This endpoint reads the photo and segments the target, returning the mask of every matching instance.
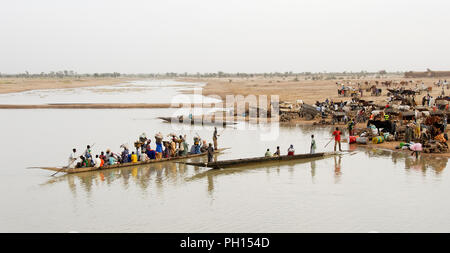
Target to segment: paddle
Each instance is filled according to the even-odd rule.
[[[50,176],[53,176],[65,169],[67,168],[64,167],[62,168]]]
[[[330,140],[324,147],[325,149],[327,147],[330,142],[331,144],[332,139],[333,141],[333,136]]]

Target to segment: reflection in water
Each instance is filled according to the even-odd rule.
[[[364,152],[370,157],[390,157],[394,164],[404,161],[404,167],[406,171],[412,170],[422,172],[425,176],[428,169],[432,169],[436,175],[440,175],[444,170],[447,166],[448,158],[442,157],[435,157],[430,155],[424,154],[420,155],[418,159],[417,159],[408,152],[397,152],[389,150],[373,149],[369,149]]]
[[[316,171],[316,164],[315,160],[313,160],[310,162],[311,170],[311,175],[313,182],[314,180],[314,178],[316,173],[315,169]]]
[[[176,185],[191,181],[206,179],[208,195],[212,197],[214,190],[214,183],[215,177],[226,175],[250,173],[255,170],[264,169],[269,178],[273,172],[280,176],[281,167],[288,165],[284,168],[288,173],[290,178],[294,177],[296,170],[300,165],[309,163],[311,171],[311,178],[313,183],[316,176],[316,163],[332,157],[324,158],[307,159],[299,161],[295,161],[277,162],[242,166],[234,168],[220,169],[211,169],[194,166],[189,166],[185,164],[169,162],[125,168],[112,169],[103,171],[63,175],[52,179],[43,185],[51,184],[63,181],[67,181],[69,188],[75,198],[77,195],[77,190],[81,189],[90,194],[94,186],[100,186],[104,184],[111,186],[117,181],[121,181],[124,188],[128,189],[132,183],[139,186],[144,193],[152,186],[161,194],[165,185],[169,184]],[[438,175],[444,170],[447,165],[447,158],[426,156],[422,155],[417,159],[405,153],[374,149],[368,150],[364,148],[364,152],[369,158],[383,157],[387,157],[391,159],[394,164],[404,162],[405,170],[411,170],[418,171],[424,174],[430,168]],[[342,161],[348,155],[339,155],[333,156],[334,166],[334,175],[335,183],[340,183],[342,178],[342,169],[341,165]],[[205,162],[206,158],[202,157],[198,157],[190,161],[199,162]],[[349,153],[350,156],[358,153]],[[214,155],[216,160],[218,155]]]
[[[211,196],[214,190],[214,179],[212,175],[210,173],[207,177],[208,185],[208,192],[210,195]]]
[[[335,183],[339,183],[340,182],[341,174],[342,174],[341,171],[341,157],[340,155],[338,156],[334,156],[334,162],[335,166],[334,170],[335,178]]]

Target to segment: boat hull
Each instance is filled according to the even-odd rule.
[[[98,168],[92,167],[72,168],[74,169],[67,168],[55,167],[40,167],[40,169],[63,172],[69,174],[85,172],[94,171],[104,170],[118,168],[123,168],[135,166],[151,164],[165,162],[175,161],[179,160],[192,158],[205,156],[207,155],[206,151],[205,153],[198,154],[194,154],[178,157],[166,158],[149,160],[144,162],[129,163],[110,165],[106,165],[102,167]],[[213,152],[216,154],[220,153],[230,148],[223,148]]]
[[[163,117],[157,117],[162,120],[163,120],[168,123],[177,123],[182,124],[199,125],[203,125],[220,126],[224,126],[224,127],[228,125],[228,126],[238,124],[235,122],[225,122],[227,121],[219,122],[211,122],[203,121],[202,119],[182,120],[181,121],[177,118]]]
[[[323,157],[327,155],[336,154],[333,152],[329,153],[325,153],[305,154],[301,154],[290,156],[284,155],[286,156],[267,157],[263,157],[247,158],[230,160],[220,161],[208,163],[186,163],[184,164],[203,167],[216,168],[220,168],[235,167],[241,165],[269,162],[284,161],[297,160]]]

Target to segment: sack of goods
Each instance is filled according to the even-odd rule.
[[[414,143],[414,144],[410,146],[410,150],[415,151],[422,151],[422,147],[421,143]]]
[[[384,141],[384,137],[380,136],[376,136],[378,137],[373,137],[372,139],[372,143],[375,144],[383,143]]]
[[[366,137],[357,137],[356,139],[356,143],[361,144],[367,144],[368,142],[368,138]]]
[[[155,138],[157,142],[161,142],[163,138],[162,132],[161,134],[160,132],[156,134],[155,137]]]

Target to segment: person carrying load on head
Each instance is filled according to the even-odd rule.
[[[163,155],[161,154],[163,153],[162,140],[163,138],[161,133],[159,133],[155,135],[156,143],[156,159],[161,159]]]
[[[191,153],[194,154],[200,154],[201,152],[201,147],[200,143],[201,139],[199,137],[195,137],[193,138],[194,140],[194,144],[191,149]]]

